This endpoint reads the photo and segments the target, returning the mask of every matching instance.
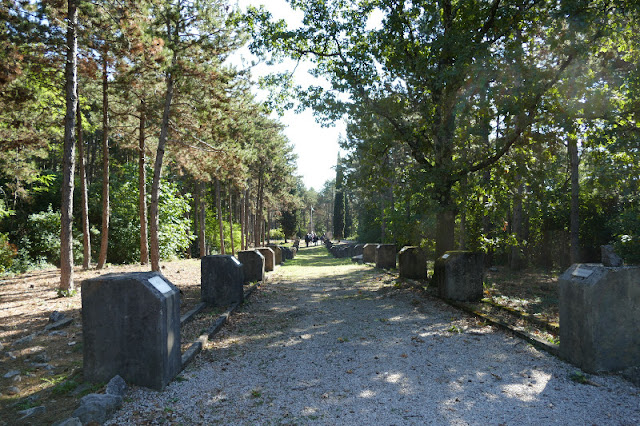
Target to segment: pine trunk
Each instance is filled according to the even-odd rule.
[[[147,265],[149,261],[148,234],[147,202],[146,199],[146,136],[145,132],[146,124],[146,109],[143,101],[141,101],[139,136],[139,192],[140,237],[140,252],[141,256],[140,261],[141,265]]]
[[[159,246],[159,191],[162,167],[163,159],[168,133],[171,104],[173,95],[173,78],[171,72],[167,75],[167,88],[160,134],[154,166],[154,173],[152,187],[150,211],[150,258],[152,271],[159,271],[160,267],[159,263],[160,259]]]
[[[75,120],[77,105],[77,7],[76,0],[68,0],[68,23],[66,39],[67,54],[65,68],[66,98],[65,128],[63,154],[63,177],[61,191],[61,231],[60,235],[61,243],[60,266],[61,270],[59,290],[69,291],[74,289],[72,237],[73,202],[75,158]]]
[[[102,269],[106,262],[108,247],[108,239],[110,212],[109,187],[109,140],[108,142],[109,130],[108,103],[108,79],[107,54],[106,47],[103,56],[103,74],[102,78],[103,110],[103,123],[102,142],[103,164],[102,206],[101,246],[97,267],[97,269]]]
[[[243,194],[241,195],[240,204],[240,221],[241,250],[246,250],[245,241],[245,198]]]
[[[204,184],[200,183],[198,193],[200,194],[199,201],[199,224],[200,254],[201,258],[207,255],[206,232],[206,195],[204,189]]]
[[[224,233],[222,210],[221,192],[220,183],[219,179],[216,179],[216,188],[215,186],[216,195],[217,215],[218,219],[220,242],[220,254],[225,254]]]
[[[235,255],[234,237],[233,232],[233,203],[231,187],[229,187],[229,220],[230,232],[231,254]]]
[[[88,189],[85,165],[82,125],[82,120],[79,102],[78,100],[77,117],[77,134],[78,158],[82,197],[82,212],[83,234],[83,269],[89,269],[91,262],[91,252],[90,229],[88,210]]]

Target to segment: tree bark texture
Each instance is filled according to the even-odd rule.
[[[61,272],[59,289],[64,291],[74,290],[72,235],[73,204],[75,157],[75,123],[77,104],[77,9],[76,0],[68,0],[68,16],[66,42],[67,54],[65,68],[65,78],[66,86],[65,90],[66,100],[65,127],[63,154],[63,178],[61,188],[61,248],[60,263]]]
[[[511,247],[510,265],[510,269],[517,271],[522,269],[524,265],[524,260],[522,254],[523,216],[523,199],[524,187],[521,183],[517,189],[513,202],[512,227],[512,232],[516,237],[516,245]],[[520,181],[520,175],[516,180]]]
[[[141,100],[139,137],[139,159],[138,163],[139,173],[139,204],[140,226],[140,261],[141,265],[147,265],[149,261],[148,234],[148,228],[146,192],[146,111],[145,103]]]
[[[77,135],[78,157],[80,179],[82,195],[82,212],[83,234],[83,269],[89,269],[91,262],[91,251],[90,228],[88,209],[88,189],[85,165],[84,145],[82,127],[82,119],[78,95],[77,120]]]
[[[230,185],[229,188],[229,220],[230,232],[231,254],[235,255],[234,237],[233,232],[233,204],[232,191]]]
[[[152,271],[159,271],[160,267],[159,262],[160,258],[159,247],[159,191],[163,159],[168,133],[171,104],[173,95],[173,86],[174,84],[172,75],[170,71],[167,77],[167,87],[163,115],[154,168],[154,173],[152,187],[150,211],[150,258]],[[175,62],[175,56],[173,61]]]
[[[107,48],[105,47],[103,54],[103,73],[102,77],[103,111],[103,123],[102,142],[103,164],[102,208],[101,243],[97,269],[102,269],[106,263],[108,247],[108,240],[110,211],[109,188],[109,126],[108,103],[108,79]]]
[[[201,258],[207,255],[206,232],[206,194],[204,190],[204,185],[201,183],[199,183],[200,188],[198,192],[200,193],[199,202],[199,222],[200,256]]]
[[[218,223],[219,227],[220,247],[220,254],[225,254],[224,233],[222,210],[221,190],[220,183],[219,179],[216,179],[216,185],[215,189],[216,193],[216,200]]]
[[[579,183],[579,163],[577,141],[574,137],[570,137],[568,143],[568,148],[570,160],[571,180],[571,198],[570,221],[570,263],[572,264],[580,262],[580,249],[579,226],[579,194],[580,190]]]

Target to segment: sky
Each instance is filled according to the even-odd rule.
[[[339,149],[338,139],[340,135],[346,134],[344,121],[337,122],[334,127],[323,127],[315,121],[312,110],[306,110],[299,114],[289,110],[279,119],[286,127],[284,133],[292,144],[297,155],[298,174],[302,176],[304,184],[308,189],[312,188],[319,192],[323,187],[325,181],[335,178],[335,166]],[[285,0],[238,0],[237,3],[242,10],[246,10],[247,5],[258,6],[262,5],[272,14],[275,19],[285,19],[291,27],[296,27],[301,21],[303,15],[299,12],[294,12]],[[309,65],[301,64],[296,69],[294,76],[296,82],[304,86],[317,81],[305,70],[309,69]],[[275,71],[274,67],[270,67],[265,64],[260,64],[251,71],[257,77]],[[284,64],[284,69],[293,69],[293,63]],[[248,60],[248,52],[243,54]],[[283,71],[282,66],[276,71]],[[261,94],[257,94],[259,99]]]

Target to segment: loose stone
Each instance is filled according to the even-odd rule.
[[[21,420],[32,416],[41,414],[45,412],[46,410],[45,406],[37,406],[39,407],[35,407],[20,411],[17,413],[23,416],[19,419]]]
[[[36,334],[30,334],[30,335],[23,337],[17,340],[13,343],[13,346],[20,345],[22,344],[31,342],[34,339],[35,335]]]
[[[7,378],[12,378],[19,375],[20,373],[20,371],[16,370],[12,370],[8,372],[2,377]]]

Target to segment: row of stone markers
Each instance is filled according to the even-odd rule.
[[[640,266],[622,266],[621,260],[611,261],[610,247],[603,246],[602,251],[603,264],[575,264],[559,277],[560,341],[560,356],[588,372],[611,371],[621,371],[640,386]],[[442,299],[464,302],[477,302],[483,298],[484,261],[482,252],[450,251],[435,260],[433,280]],[[396,246],[389,244],[335,244],[327,243],[327,247],[334,257],[351,257],[355,262],[374,263],[377,268],[389,269],[396,268]],[[412,279],[427,279],[427,255],[418,247],[408,246],[402,248],[397,255],[399,276]]]
[[[86,380],[92,382],[105,382],[118,374],[128,383],[161,390],[182,370],[181,343],[180,290],[158,272],[140,272],[121,274],[108,274],[82,282],[82,309],[84,373]],[[252,282],[265,281],[265,272],[272,271],[287,258],[293,258],[295,251],[276,245],[238,252],[238,257],[223,255],[206,256],[201,259],[201,297],[203,304],[215,306],[226,306],[241,304],[244,299],[244,285]]]

